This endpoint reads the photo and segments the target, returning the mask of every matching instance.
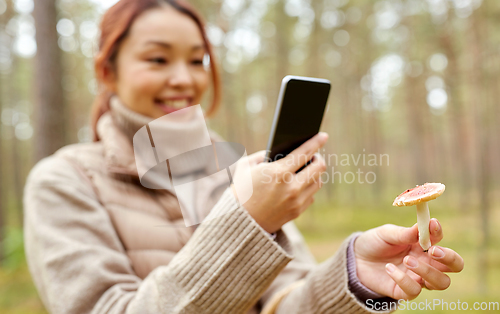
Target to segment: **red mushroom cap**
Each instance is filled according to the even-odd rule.
[[[393,206],[410,206],[429,201],[435,199],[441,195],[445,190],[445,185],[440,183],[425,183],[424,185],[416,186],[415,188],[409,189],[404,192],[397,197],[393,202]]]

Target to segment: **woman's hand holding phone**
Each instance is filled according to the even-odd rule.
[[[326,142],[329,136],[325,133],[321,132],[281,159],[274,162],[264,162],[265,156],[265,151],[261,151],[247,157],[250,164],[253,187],[253,193],[250,199],[243,205],[248,212],[263,229],[270,233],[276,232],[286,223],[296,218],[308,208],[314,202],[314,195],[322,185],[320,177],[326,168],[324,160],[317,152]],[[314,159],[302,172],[296,173],[310,159]],[[233,181],[238,182],[238,175],[237,170]]]

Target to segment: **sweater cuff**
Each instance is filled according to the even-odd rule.
[[[268,234],[249,214],[244,207],[238,205],[231,190],[227,189],[204,222],[200,224],[189,241],[174,258],[169,265],[172,269],[175,278],[163,278],[159,277],[160,295],[164,293],[175,293],[182,297],[180,304],[196,313],[243,313],[249,310],[259,299],[262,294],[283,269],[292,259],[291,246],[287,239],[280,238],[279,244],[271,238]],[[173,280],[176,284],[177,291],[162,291],[161,286],[162,280]],[[168,304],[163,304],[166,313],[174,313],[175,309],[168,308]]]
[[[374,299],[383,298],[384,296],[368,288],[360,282],[357,276],[356,267],[356,262],[354,250],[354,243],[361,233],[360,231],[352,236],[347,249],[347,267],[349,284],[349,288],[352,293],[363,303],[370,299]]]
[[[324,284],[324,296],[321,298],[326,300],[322,305],[325,311],[318,311],[321,312],[345,313],[370,312],[375,312],[368,309],[364,302],[359,301],[348,287],[349,277],[347,270],[347,249],[351,241],[358,235],[352,235],[343,242],[339,252],[326,262],[320,265],[320,273],[323,272],[323,276],[326,278]],[[321,274],[316,274],[316,276],[321,276]]]
[[[359,301],[366,304],[369,299],[374,308],[385,308],[382,306],[377,306],[383,304],[388,304],[392,303],[390,308],[396,308],[398,304],[397,303],[398,301],[394,299],[380,294],[370,289],[364,285],[360,282],[357,276],[356,266],[356,262],[354,248],[354,244],[356,240],[362,232],[356,232],[350,239],[349,244],[347,250],[347,261],[348,283],[350,291],[354,294]]]
[[[277,313],[389,313],[392,311],[377,311],[373,310],[364,303],[359,301],[351,291],[348,286],[347,257],[347,249],[352,237],[352,236],[343,242],[339,250],[336,254],[326,261],[317,266],[314,270],[309,273],[302,287],[294,289],[279,305]]]

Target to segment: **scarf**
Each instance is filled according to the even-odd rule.
[[[217,136],[208,130],[200,107],[186,108],[156,119],[145,116],[132,110],[122,103],[116,95],[110,99],[111,116],[114,123],[126,138],[129,145],[133,145],[134,149],[127,151],[135,151],[134,157],[137,171],[143,185],[148,188],[171,190],[178,199],[184,220],[187,226],[199,224],[207,215],[224,190],[229,186],[229,180],[224,172],[213,175],[217,170],[212,143]],[[182,111],[192,113],[180,119],[174,117]],[[154,141],[154,160],[151,150],[150,134]],[[165,159],[170,161],[170,178],[167,165]],[[149,129],[143,127],[148,125]]]

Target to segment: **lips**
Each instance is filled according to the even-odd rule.
[[[163,111],[168,114],[169,113],[185,108],[191,105],[192,103],[192,98],[186,97],[181,98],[159,99],[155,99],[155,104]]]

